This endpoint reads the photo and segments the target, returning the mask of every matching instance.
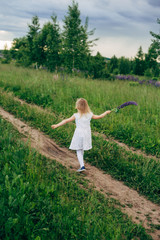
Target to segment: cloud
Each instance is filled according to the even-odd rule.
[[[160,1],[158,0],[147,0],[147,1],[151,6],[155,6],[160,8]]]
[[[125,50],[125,46],[130,42],[135,53],[136,54],[138,44],[144,45],[148,44],[151,37],[149,33],[150,31],[157,32],[158,30],[156,21],[159,16],[160,0],[125,0],[121,1],[117,0],[75,0],[78,4],[81,15],[82,25],[88,15],[89,19],[89,30],[96,28],[93,38],[99,37],[101,39],[96,43],[98,44],[97,49],[106,49],[106,45],[103,43],[107,41],[107,45],[111,44],[110,48],[114,53],[114,49],[116,49],[117,54],[127,52],[129,57],[129,52]],[[39,18],[41,26],[48,21],[49,21],[52,14],[56,14],[61,27],[62,29],[64,17],[68,11],[68,6],[72,4],[72,0],[34,0],[30,1],[22,0],[1,0],[0,17],[0,30],[6,31],[6,35],[0,32],[0,40],[12,41],[13,38],[25,36],[28,30],[28,24],[30,24],[33,16],[37,15]],[[105,54],[107,54],[109,47],[108,47]],[[112,46],[114,41],[115,48]]]
[[[93,47],[93,51],[92,52],[95,56],[98,50],[102,55],[102,56],[111,57],[114,55],[118,57],[124,56],[130,58],[134,58],[137,53],[140,46],[142,46],[143,53],[148,51],[148,47],[150,43],[150,40],[143,39],[136,39],[124,36],[122,36],[117,38],[113,37],[104,37],[99,39],[97,43],[97,46]]]
[[[62,12],[60,11],[64,12],[65,11],[64,6],[66,6],[66,11],[67,9],[67,5],[65,0],[53,0],[55,1],[47,0],[38,0],[40,1],[34,0],[30,1],[22,0],[9,0],[8,2],[3,0],[1,0],[1,5],[3,5],[3,7],[0,11],[2,13],[5,15],[10,16],[15,16],[19,18],[30,18],[34,15],[39,15],[39,17],[49,18],[53,12],[57,12],[55,11]]]
[[[7,49],[10,49],[12,45],[12,41],[5,41],[7,40],[3,41],[0,40],[0,49],[5,49],[7,46]]]
[[[5,30],[10,31],[15,33],[15,35],[17,31],[17,37],[25,35],[25,34],[27,30],[28,24],[30,24],[33,16],[37,15],[39,18],[41,25],[45,22],[50,20],[50,15],[55,14],[62,18],[67,10],[67,5],[65,0],[56,0],[52,1],[48,0],[38,0],[40,1],[34,0],[30,1],[22,0],[11,0],[7,1],[1,0],[0,17],[0,30]],[[66,5],[66,9],[64,9],[65,4]],[[70,2],[72,1],[67,1]]]
[[[0,30],[0,40],[5,41],[6,39],[11,40],[12,40],[14,35],[13,34],[13,33],[8,31]]]

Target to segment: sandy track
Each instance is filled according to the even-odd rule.
[[[113,137],[107,138],[105,134],[97,132],[92,133],[96,136],[100,136],[104,138],[103,139],[109,142],[113,142],[117,144],[117,145],[121,147],[127,151],[129,151],[136,154],[136,155],[140,155],[144,157],[145,158],[151,158],[157,161],[158,163],[160,160],[160,158],[157,158],[157,157],[150,154],[146,154],[146,153],[141,151],[140,149],[136,149],[132,147],[129,147],[128,145],[124,143],[114,139]]]
[[[138,223],[142,222],[143,226],[148,230],[150,230],[150,223],[158,225],[160,222],[160,207],[141,196],[134,190],[126,186],[121,182],[113,179],[110,175],[106,174],[102,171],[86,163],[86,167],[87,171],[83,175],[89,182],[95,186],[95,188],[106,196],[111,195],[111,197],[119,201],[124,207],[121,208],[122,211],[132,218],[134,222]],[[11,114],[7,112],[0,108],[0,115],[5,119],[13,124],[17,129],[20,133],[24,134],[27,138],[29,137],[31,142],[31,146],[35,148],[42,154],[51,159],[55,159],[63,165],[73,171],[77,170],[79,166],[75,153],[69,151],[68,149],[59,147],[52,139],[45,135],[41,132],[35,129],[28,126],[27,124],[16,118]],[[160,230],[155,229],[154,233],[150,233],[150,234],[154,240],[160,239]]]

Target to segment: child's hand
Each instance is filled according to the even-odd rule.
[[[118,113],[119,111],[119,109],[117,108],[115,108],[110,111],[113,112]]]
[[[56,123],[55,125],[51,125],[52,130],[53,129],[57,128],[57,127]]]

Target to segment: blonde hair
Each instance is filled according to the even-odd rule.
[[[77,98],[76,105],[76,109],[79,110],[80,114],[82,115],[83,114],[90,113],[91,112],[90,108],[86,99],[82,98],[78,99]]]

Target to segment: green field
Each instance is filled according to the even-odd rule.
[[[132,87],[125,82],[94,81],[75,77],[67,77],[64,82],[62,79],[57,80],[53,80],[53,74],[42,71],[28,69],[18,68],[11,66],[0,65],[0,84],[2,88],[0,96],[0,103],[4,109],[11,112],[16,116],[26,121],[31,125],[50,135],[57,143],[67,147],[69,146],[73,133],[75,127],[73,123],[64,126],[53,131],[50,126],[64,118],[68,117],[74,113],[75,102],[78,97],[85,97],[88,101],[93,112],[97,114],[121,104],[126,101],[131,100],[138,102],[138,107],[130,107],[123,109],[119,114],[111,114],[107,117],[101,120],[96,121],[92,121],[92,130],[105,133],[107,137],[113,136],[118,139],[131,145],[154,155],[159,156],[159,121],[151,121],[152,118],[158,119],[159,115],[160,101],[158,103],[159,94],[159,90],[154,87],[144,86]],[[159,194],[160,185],[159,176],[160,169],[159,160],[146,158],[124,150],[115,143],[111,142],[106,142],[102,137],[93,135],[93,149],[85,153],[85,160],[110,174],[117,179],[124,181],[124,183],[138,191],[154,202],[160,203]],[[26,104],[20,104],[20,102],[14,99],[14,95],[18,96],[28,102],[34,103],[43,107],[41,110]],[[5,92],[7,91],[14,93],[13,95]]]
[[[128,144],[129,145],[142,150],[149,154],[151,154],[160,157],[160,89],[153,86],[130,86],[129,82],[121,81],[99,81],[67,76],[64,82],[60,76],[59,80],[53,80],[53,74],[40,70],[37,71],[28,69],[17,68],[12,65],[8,66],[0,64],[0,87],[2,87],[6,90],[14,92],[15,95],[22,99],[50,109],[52,111],[57,115],[61,115],[63,117],[70,117],[75,111],[75,102],[77,98],[82,97],[87,99],[92,110],[96,115],[108,109],[111,109],[127,101],[135,101],[138,103],[138,107],[129,107],[124,109],[118,114],[113,114],[107,118],[97,121],[92,122],[92,129],[104,133]]]
[[[42,156],[30,147],[30,143],[22,143],[21,136],[12,126],[4,120],[0,118],[0,171],[0,227],[0,239],[8,240],[11,239],[19,239],[49,240],[75,239],[100,240],[105,239],[109,240],[136,239],[148,240],[151,239],[140,225],[133,224],[128,217],[121,212],[119,208],[115,208],[116,202],[109,198],[107,199],[102,195],[88,187],[88,183],[75,173],[71,173],[55,161],[52,161]]]
[[[75,111],[75,100],[81,96],[87,99],[92,110],[96,114],[115,107],[126,101],[137,101],[138,107],[133,106],[123,109],[117,114],[113,113],[101,120],[92,120],[93,144],[93,149],[85,153],[85,160],[100,169],[111,175],[142,194],[155,203],[160,203],[159,194],[160,185],[159,176],[160,171],[159,160],[144,157],[128,151],[111,141],[105,141],[103,137],[94,135],[94,132],[104,133],[108,138],[112,137],[154,156],[160,157],[160,124],[159,120],[160,114],[160,89],[150,86],[131,86],[125,81],[96,81],[75,76],[66,76],[57,80],[53,79],[53,74],[45,71],[20,68],[10,65],[0,65],[0,105],[5,109],[24,121],[47,134],[56,141],[59,145],[68,147],[76,125],[71,123],[53,131],[51,125],[60,121],[64,118],[71,116]],[[151,239],[140,225],[133,224],[121,211],[113,199],[106,199],[99,193],[89,188],[87,182],[75,173],[71,173],[59,164],[44,157],[31,148],[29,142],[25,144],[21,141],[21,135],[8,123],[0,118],[0,129],[1,133],[0,140],[0,212],[1,216],[0,223],[1,228],[0,239],[34,239],[38,240],[45,239],[102,239],[113,240],[130,239],[135,240],[140,239],[144,240]],[[15,96],[26,101],[23,105]],[[30,105],[26,103],[33,103],[37,105]]]

